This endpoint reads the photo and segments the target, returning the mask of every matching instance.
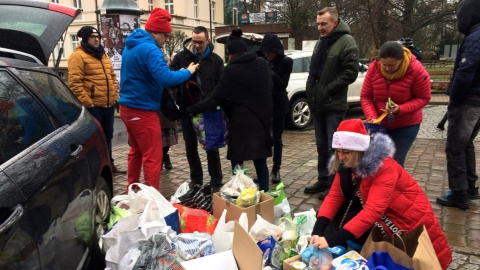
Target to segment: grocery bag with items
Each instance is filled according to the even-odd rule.
[[[245,170],[238,166],[237,165],[234,176],[224,185],[222,187],[220,191],[221,193],[221,197],[237,205],[237,206],[245,208],[254,205],[258,203],[260,198],[260,193],[256,185],[250,177],[245,174],[246,168]]]

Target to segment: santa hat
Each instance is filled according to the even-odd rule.
[[[172,19],[170,14],[167,10],[160,8],[154,8],[151,13],[145,25],[145,29],[152,32],[161,33],[170,33],[172,32],[172,28],[170,24],[171,19]]]
[[[338,148],[347,150],[358,151],[365,151],[368,149],[371,137],[368,134],[366,130],[363,122],[359,119],[351,119],[349,120],[345,120],[341,122],[336,131],[333,135],[332,144],[332,148]]]

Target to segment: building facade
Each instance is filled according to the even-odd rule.
[[[178,30],[183,31],[189,38],[194,27],[199,26],[203,26],[211,30],[212,35],[214,35],[214,29],[218,26],[223,26],[224,16],[223,0],[131,0],[137,4],[138,8],[144,12],[140,17],[140,27],[143,28],[153,8],[160,7],[169,10],[172,16],[172,21],[171,23],[173,31]],[[67,62],[68,58],[73,52],[80,42],[77,32],[82,27],[87,25],[97,27],[100,31],[100,15],[95,12],[102,7],[104,0],[37,0],[43,2],[51,2],[81,8],[83,11],[72,23],[66,32],[65,39],[58,44],[56,50],[52,53],[49,64],[50,67],[54,67],[57,60],[60,58],[59,69],[58,75],[66,80],[67,76]],[[60,49],[63,45],[64,51],[59,55]]]

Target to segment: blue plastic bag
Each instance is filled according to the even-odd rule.
[[[392,258],[389,254],[388,252],[373,252],[367,261],[367,265],[371,270],[375,269],[376,270],[413,270],[413,268],[409,268],[399,264],[395,263]]]
[[[215,111],[198,114],[192,117],[192,122],[199,142],[205,150],[210,150],[224,147],[226,145],[228,132],[227,127],[227,118],[219,107]]]

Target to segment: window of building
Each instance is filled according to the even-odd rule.
[[[148,10],[151,11],[153,10],[153,0],[148,0]]]
[[[61,40],[60,40],[55,47],[54,51],[53,52],[54,61],[55,61],[60,57],[61,59],[65,59],[65,54],[64,50],[59,50],[62,48],[63,48],[63,43],[65,43]],[[60,51],[61,51],[61,55],[60,56]]]
[[[57,3],[58,5],[59,1],[60,0],[51,0],[52,3]]]
[[[198,19],[198,0],[194,0],[194,18],[197,19]]]
[[[238,25],[238,10],[237,8],[233,8],[232,17],[232,25]]]
[[[174,7],[173,0],[165,0],[165,9],[169,11],[170,14],[174,14]]]
[[[72,48],[71,46],[71,51],[72,53],[76,50],[75,49],[80,43],[78,36],[75,34],[71,34],[70,36],[71,44]]]
[[[215,10],[216,4],[214,0],[213,2],[212,0],[211,5],[212,11],[211,9],[212,15],[212,20],[215,21]]]
[[[73,0],[73,6],[76,8],[82,9],[82,7],[81,0]]]

